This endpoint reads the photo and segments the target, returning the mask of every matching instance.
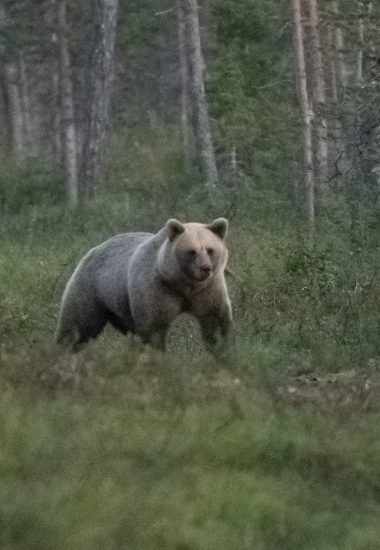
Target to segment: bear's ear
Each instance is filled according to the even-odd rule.
[[[176,237],[177,236],[185,231],[185,228],[181,222],[176,219],[169,219],[166,224],[166,225],[168,232],[168,237],[170,241],[173,241]]]
[[[224,240],[227,234],[228,228],[228,220],[224,218],[218,218],[206,227],[218,236],[223,240]]]

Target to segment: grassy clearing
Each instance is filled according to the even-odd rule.
[[[378,428],[379,412],[366,413],[356,410],[324,410],[306,405],[294,407],[263,392],[238,386],[230,379],[224,379],[223,391],[213,388],[224,376],[203,380],[203,387],[180,405],[172,400],[165,389],[149,389],[146,374],[142,386],[124,376],[124,383],[111,390],[106,384],[102,391],[59,390],[52,396],[36,391],[21,395],[11,388],[1,392],[1,439],[2,443],[0,504],[1,546],[5,548],[244,548],[345,548],[360,549],[377,548],[380,534],[378,518],[380,493]]]
[[[135,194],[109,191],[75,215],[63,210],[49,180],[42,180],[45,202],[41,205],[30,184],[26,194],[17,192],[2,206],[0,272],[0,547],[7,549],[111,548],[226,549],[377,549],[380,533],[379,358],[379,264],[376,240],[368,228],[367,246],[354,249],[342,228],[320,232],[317,248],[310,250],[298,237],[284,200],[279,205],[259,192],[240,203],[229,196],[231,266],[236,275],[229,279],[235,314],[236,350],[230,362],[220,366],[202,351],[198,330],[185,319],[170,334],[170,352],[164,356],[145,349],[109,330],[76,358],[59,354],[52,343],[59,298],[74,264],[88,248],[114,233],[134,229],[156,230],[172,214],[184,219],[208,219],[207,204],[200,207],[196,197],[186,203],[177,193],[169,210],[156,192],[156,219],[150,220],[151,204],[141,209]],[[15,179],[20,187],[27,184],[30,172]]]

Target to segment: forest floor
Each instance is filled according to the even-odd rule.
[[[272,377],[268,380],[259,379],[259,387],[265,387],[275,397],[290,403],[308,403],[323,407],[344,407],[367,411],[380,409],[380,361],[370,360],[366,368],[345,370],[336,372],[320,373],[312,372],[308,365],[302,367],[288,368],[286,373],[281,373],[278,380]],[[179,392],[175,399],[202,401],[229,396],[245,396],[249,398],[251,391],[253,399],[257,390],[257,378],[245,374],[241,375],[223,365],[216,366],[210,361],[204,369],[194,373],[194,365],[190,366],[190,372],[184,375],[185,366],[173,377],[173,365],[168,374],[172,384],[181,385],[184,395]],[[55,391],[67,388],[90,391],[106,389],[111,392],[114,383],[119,384],[119,376],[110,380],[107,373],[94,372],[92,360],[82,353],[73,356],[65,354],[54,361],[47,367],[29,371],[27,376],[33,384]],[[162,384],[169,385],[165,375],[162,381],[156,372],[157,364],[161,373],[166,360],[160,353],[158,361],[154,357],[155,351],[149,348],[132,351],[135,362],[130,372],[121,374],[121,379],[128,380],[128,391],[130,399],[143,402],[147,401],[153,403],[162,401]],[[0,366],[7,359],[4,349],[0,354]],[[174,366],[178,360],[178,356],[174,361]],[[26,371],[21,367],[19,372]],[[175,394],[179,388],[174,388]]]
[[[355,406],[362,408],[363,410],[375,408],[380,408],[380,361],[371,360],[366,369],[357,370],[353,369],[323,375],[308,372],[303,374],[297,374],[290,376],[287,382],[279,388],[279,394],[296,402],[312,402],[321,405],[333,404],[344,407]]]

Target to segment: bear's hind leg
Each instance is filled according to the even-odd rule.
[[[96,338],[103,329],[108,319],[106,314],[101,307],[91,309],[91,315],[84,316],[83,313],[74,309],[69,310],[64,308],[60,315],[57,333],[56,334],[56,340],[58,344],[71,348],[75,352],[79,351],[85,343],[92,338]]]
[[[133,327],[129,326],[125,321],[121,319],[111,312],[107,312],[107,321],[116,329],[120,331],[124,335],[128,333],[128,331],[132,330]]]
[[[166,345],[166,338],[168,330],[168,325],[163,325],[158,327],[156,326],[149,329],[141,330],[136,330],[136,334],[141,337],[144,344],[148,344],[157,349],[165,353]]]

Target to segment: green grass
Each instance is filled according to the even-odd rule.
[[[138,194],[118,188],[116,183],[79,213],[70,213],[61,206],[62,197],[48,177],[40,179],[42,188],[35,193],[29,178],[41,177],[29,168],[10,179],[22,189],[26,184],[28,193],[14,192],[2,203],[0,233],[0,547],[6,549],[189,549],[313,549],[377,550],[380,537],[380,401],[375,395],[379,355],[379,261],[376,240],[372,234],[362,250],[353,249],[343,227],[331,226],[318,232],[318,245],[312,250],[299,237],[287,202],[259,191],[243,200],[219,197],[218,215],[223,214],[223,203],[231,220],[230,246],[232,275],[228,280],[234,305],[236,346],[230,361],[220,366],[202,350],[197,328],[184,319],[171,332],[167,355],[155,353],[109,330],[74,358],[60,353],[52,344],[58,305],[66,281],[79,258],[91,246],[122,230],[157,230],[167,217],[204,220],[208,209],[207,199],[199,206],[197,193],[188,203],[175,187],[174,176],[168,178],[166,192],[173,192],[170,207],[163,201],[160,184],[167,176],[163,166],[157,176],[149,165],[143,175],[154,180],[152,199],[155,203],[155,220],[151,219],[152,204],[141,206]],[[303,387],[296,377],[306,372],[319,375],[340,371],[346,383],[306,380]],[[348,368],[354,370],[354,378],[344,377]],[[0,178],[6,195],[7,177]]]
[[[35,393],[27,396],[8,390],[1,393],[1,436],[0,543],[3,548],[254,548],[309,549],[340,548],[377,549],[380,532],[378,518],[380,489],[378,428],[379,414],[350,413],[346,416],[307,407],[298,409],[281,402],[273,403],[263,392],[215,398],[176,407],[162,399],[155,405],[137,401],[121,391],[117,397],[61,393],[52,397]]]

